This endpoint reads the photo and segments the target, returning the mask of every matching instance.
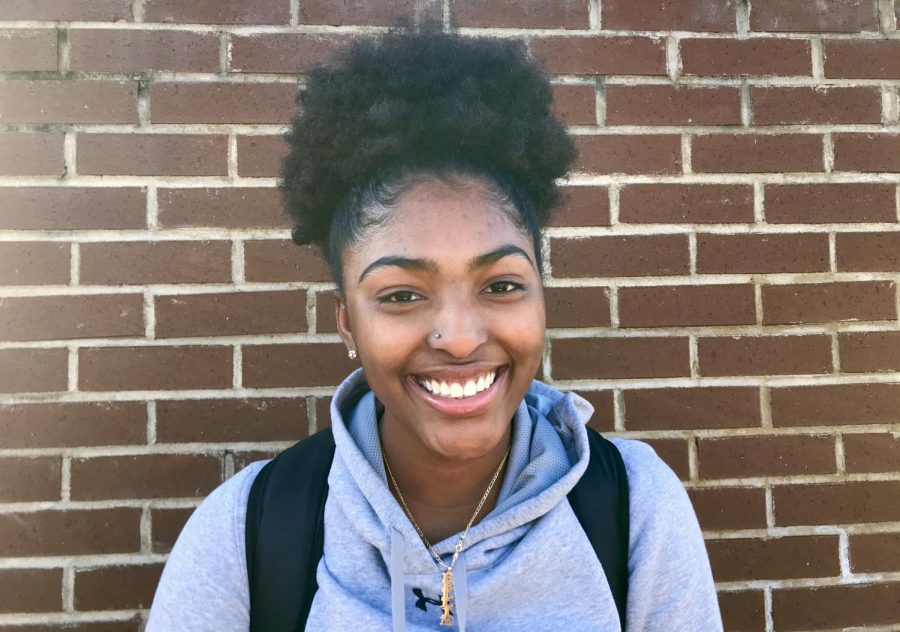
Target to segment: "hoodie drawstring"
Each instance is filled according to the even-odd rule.
[[[405,541],[400,531],[392,526],[391,533],[390,572],[391,590],[391,605],[393,628],[393,632],[405,632],[405,600],[404,596],[405,586],[405,571],[404,567],[405,547]]]
[[[465,632],[466,628],[467,602],[467,568],[466,564],[465,553],[461,553],[454,567],[454,607],[453,609],[458,626],[460,632]]]

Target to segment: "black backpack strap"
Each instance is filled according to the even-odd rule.
[[[324,525],[324,509],[328,490],[327,479],[334,456],[335,444],[331,428],[326,428],[289,448],[261,469],[253,483],[248,501],[245,537],[247,566],[250,592],[250,632],[293,632],[303,630],[317,589],[316,570],[323,553]]]
[[[629,496],[627,476],[620,452],[613,444],[591,428],[587,428],[590,448],[590,459],[584,475],[568,495],[569,502],[588,538],[604,570],[616,604],[622,629],[625,630],[628,576],[629,524]]]

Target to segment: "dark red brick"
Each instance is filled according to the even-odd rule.
[[[248,35],[232,35],[231,42],[230,69],[236,72],[249,72],[295,74],[306,72],[314,67],[328,63],[340,47],[348,43],[352,37],[338,34],[304,33],[272,33]]]
[[[230,347],[192,346],[164,347],[155,346],[151,347],[128,347],[82,348],[79,353],[79,388],[86,391],[107,390],[188,390],[210,388],[216,389],[229,388],[232,383],[232,351]]]
[[[284,211],[279,189],[272,187],[261,188],[239,187],[237,188],[208,188],[160,189],[158,193],[159,219],[160,226],[171,227],[275,228],[287,228],[290,224],[290,219]]]
[[[251,25],[270,24],[288,24],[290,17],[290,4],[283,0],[231,0],[224,2],[217,0],[197,0],[187,3],[176,0],[145,0],[144,17],[146,22],[185,23],[220,24],[247,24]]]
[[[337,333],[337,324],[335,307],[335,303],[332,290],[316,293],[316,329],[317,333]]]
[[[553,376],[554,380],[659,377],[676,377],[689,375],[688,349],[686,339],[673,337],[655,338],[577,338],[552,340]]]
[[[825,77],[864,79],[900,79],[900,41],[881,40],[875,41],[834,40],[825,42],[824,56],[825,60]]]
[[[689,286],[621,287],[618,292],[619,306],[620,327],[651,327],[755,324],[756,320],[753,288],[749,285],[696,285]]]
[[[690,472],[688,448],[688,441],[685,439],[645,439],[643,441],[651,446],[657,454],[675,473],[681,480],[685,481],[690,478]]]
[[[750,538],[732,538],[720,540],[707,540],[706,545],[713,571],[714,580],[722,582],[731,581],[751,581],[769,579],[792,579],[840,576],[838,554],[838,535],[769,538],[764,539]]]
[[[689,255],[686,235],[609,236],[581,239],[553,239],[551,245],[553,276],[557,278],[583,277],[648,276],[683,274],[689,273]]]
[[[785,285],[762,285],[763,324],[779,324],[860,320],[893,320],[897,318],[895,282],[850,282]]]
[[[772,595],[773,629],[788,632],[813,629],[865,628],[869,626],[890,625],[900,621],[900,582],[876,584],[831,586],[808,588],[776,589]]]
[[[703,376],[785,375],[800,375],[832,372],[831,349],[831,337],[824,335],[792,336],[745,336],[701,337],[698,342],[699,373]]]
[[[836,255],[837,269],[841,271],[866,272],[885,272],[900,271],[900,232],[889,232],[881,233],[868,232],[864,233],[836,233]]]
[[[773,498],[776,526],[854,524],[876,522],[895,522],[900,520],[900,481],[866,481],[828,484],[778,485],[773,487]]]
[[[69,67],[72,71],[122,73],[136,73],[166,71],[175,72],[219,72],[219,36],[214,33],[197,33],[186,31],[87,29],[74,28],[68,31],[70,48]]]
[[[555,115],[568,125],[596,125],[596,89],[595,85],[567,84],[558,84],[553,86],[553,109]]]
[[[29,613],[62,611],[62,568],[37,569],[17,568],[0,569],[0,613]]]
[[[343,345],[328,343],[309,343],[301,344],[245,345],[243,349],[243,386],[253,388],[270,388],[300,386],[336,386],[353,370],[358,367],[358,363],[348,359]]]
[[[0,84],[0,123],[7,124],[27,123],[88,124],[93,123],[112,124],[116,123],[127,124],[137,123],[137,83],[88,80],[45,80],[7,79]]]
[[[0,457],[0,502],[55,501],[59,500],[61,496],[61,457]]]
[[[891,331],[885,332],[847,333],[839,335],[840,366],[843,372],[900,371],[900,332]]]
[[[663,85],[639,86],[608,85],[605,92],[606,104],[606,121],[608,125],[740,125],[740,95],[737,88],[727,87],[701,88]]]
[[[752,222],[754,218],[752,187],[747,185],[691,184],[636,184],[623,187],[620,192],[619,221],[627,223],[729,223]]]
[[[718,591],[718,599],[724,627],[727,632],[757,632],[765,629],[766,609],[763,591],[748,591]]]
[[[765,528],[766,522],[765,492],[764,488],[739,487],[705,487],[688,489],[688,493],[702,529],[707,530],[725,530]]]
[[[702,273],[774,273],[797,272],[827,272],[829,268],[828,236],[823,233],[806,234],[793,233],[789,234],[697,234],[697,272]]]
[[[701,479],[759,477],[822,474],[833,474],[837,472],[834,437],[828,436],[780,435],[776,436],[757,436],[699,439],[698,452]]]
[[[900,568],[900,533],[873,533],[869,534],[852,534],[849,539],[850,549],[850,559],[851,571],[855,573],[872,573],[897,572]]]
[[[29,0],[29,2],[7,2],[0,4],[0,19],[7,20],[101,21],[116,21],[132,19],[131,0]]]
[[[9,297],[0,302],[0,339],[7,341],[69,339],[131,336],[142,336],[144,332],[143,311],[143,297],[139,294],[115,294],[109,295]]]
[[[71,470],[71,496],[73,500],[90,500],[183,497],[205,496],[221,482],[222,465],[218,457],[210,455],[182,454],[144,454],[146,455],[79,458],[72,459]]]
[[[289,291],[217,293],[190,295],[157,296],[155,305],[156,313],[156,336],[160,338],[175,337],[192,337],[293,333],[306,332],[306,296],[304,291],[290,290]]]
[[[165,509],[159,508],[153,508],[151,516],[151,541],[154,552],[165,553],[170,551],[186,522],[195,509],[191,508]]]
[[[390,25],[397,17],[414,15],[418,18],[429,16],[433,19],[440,19],[441,12],[436,3],[418,0],[396,0],[392,1],[380,0],[353,0],[341,2],[332,2],[325,0],[309,0],[300,4],[300,23],[339,25]]]
[[[834,151],[834,170],[839,171],[854,171],[871,173],[900,172],[900,134],[877,134],[838,133],[833,135]]]
[[[589,25],[589,10],[588,5],[577,0],[496,0],[492,2],[484,2],[480,0],[450,0],[450,18],[454,24],[463,27],[549,28],[578,29],[587,29]],[[329,5],[333,4],[320,1],[320,3]]]
[[[137,285],[169,283],[231,282],[230,262],[231,246],[228,241],[155,241],[151,242],[102,242],[81,244],[81,282],[87,284]]]
[[[575,172],[599,174],[676,174],[682,171],[680,136],[674,135],[632,134],[634,135],[576,135],[574,141],[579,155],[573,168]]]
[[[89,555],[123,553],[135,553],[140,551],[140,520],[141,510],[137,508],[53,510],[15,513],[11,512],[0,513],[0,553],[5,557],[17,557],[65,555]]]
[[[201,176],[227,175],[227,137],[219,135],[180,135],[126,133],[128,134],[78,134],[76,141],[77,149],[76,170],[79,174],[118,175]]]
[[[254,240],[245,242],[244,250],[245,256],[245,277],[247,281],[254,282],[329,281],[331,277],[327,263],[317,250],[311,246],[299,246],[288,240]]]
[[[149,608],[164,564],[150,564],[76,569],[74,581],[74,609],[84,611],[119,610]]]
[[[765,189],[765,220],[770,223],[802,223],[897,222],[895,185],[875,183],[818,183],[805,184],[767,185]]]
[[[772,422],[775,427],[790,426],[823,426],[877,424],[895,424],[900,422],[900,384],[877,384],[845,384],[776,388],[771,389]]]
[[[755,125],[805,124],[824,124],[881,123],[881,97],[878,87],[751,87],[752,118]]]
[[[752,31],[780,31],[785,32],[796,31],[819,32],[831,31],[840,32],[878,31],[878,23],[875,11],[875,4],[866,0],[828,0],[816,3],[799,3],[792,0],[768,0],[752,7],[750,14],[750,26]]]
[[[281,173],[281,163],[288,151],[288,145],[281,136],[238,136],[237,141],[237,166],[238,174],[242,177],[279,177]]]
[[[610,325],[609,296],[609,288],[597,287],[545,288],[544,292],[547,314],[547,327],[601,327]]]
[[[769,135],[747,134],[716,134],[696,136],[692,138],[692,167],[695,172],[722,173],[769,173],[792,172],[817,172],[823,170],[823,153],[822,136],[814,134],[775,134]]]
[[[15,393],[61,391],[67,390],[68,360],[68,351],[64,348],[53,348],[49,349],[0,349],[0,393]]]
[[[564,200],[561,207],[554,214],[552,220],[552,226],[606,226],[610,225],[608,188],[600,186],[571,186],[563,189]]]
[[[594,407],[594,412],[588,423],[589,426],[600,432],[612,431],[615,425],[614,398],[612,391],[587,391],[581,390],[577,393],[589,402]]]
[[[606,0],[601,7],[601,21],[604,29],[651,30],[732,31],[736,30],[736,18],[735,5],[731,3],[711,3],[700,0],[675,0],[668,2],[649,4],[636,3],[630,0]]]
[[[758,389],[749,387],[686,387],[682,388],[661,388],[625,390],[624,395],[626,426],[627,430],[654,430],[760,427],[760,406]]]
[[[0,242],[0,284],[8,286],[55,284],[68,284],[70,277],[70,247],[68,243],[60,242],[30,242]]]
[[[235,472],[240,471],[253,463],[274,458],[281,451],[275,450],[255,450],[253,451],[235,451],[233,460]]]
[[[865,434],[845,434],[843,438],[846,471],[853,473],[895,472],[900,461],[900,436],[887,433],[867,433]]]
[[[273,441],[296,441],[306,436],[308,429],[308,418],[305,398],[244,398],[240,399],[190,400],[161,401],[157,403],[157,416],[156,435],[158,443],[260,442]]]
[[[532,46],[535,57],[542,61],[549,72],[556,74],[601,75],[617,74],[636,75],[666,75],[666,60],[665,43],[661,38],[597,36],[549,36],[532,38]]]
[[[65,172],[63,156],[63,134],[48,132],[1,132],[0,137],[0,174],[13,176],[22,175],[37,175],[62,176]]]
[[[55,29],[26,30],[22,29],[0,31],[0,71],[56,71],[58,67],[57,54],[57,33]]]
[[[686,75],[773,76],[810,76],[812,71],[810,45],[806,40],[768,39],[761,38],[747,39],[701,38],[703,39],[681,39],[680,46],[682,73]]]
[[[25,187],[0,187],[0,229],[27,230],[137,229],[146,227],[146,195],[144,189],[132,188]]]
[[[297,87],[292,83],[174,83],[154,82],[150,88],[150,108],[152,123],[260,124],[265,123],[286,124],[294,113],[294,100]]]
[[[42,403],[7,405],[0,405],[0,434],[3,438],[3,446],[8,449],[46,448],[139,444],[146,442],[146,405],[142,402],[99,402]]]

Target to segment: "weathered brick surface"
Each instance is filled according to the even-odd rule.
[[[736,539],[714,540],[705,542],[716,581],[728,581],[822,577],[834,577],[840,574],[838,558],[838,536],[808,536],[764,539]]]
[[[79,353],[79,388],[86,391],[107,390],[166,390],[220,388],[228,388],[232,383],[231,347],[195,346],[182,346],[170,347],[154,346],[150,347],[136,347],[84,348]]]
[[[773,590],[773,618],[775,629],[790,631],[817,629],[833,629],[835,627],[890,625],[900,620],[900,583],[890,583]]]
[[[831,338],[824,335],[804,336],[757,336],[703,337],[698,340],[699,373],[703,376],[758,375],[801,375],[831,372]]]
[[[284,124],[293,114],[296,89],[295,84],[273,83],[174,83],[154,82],[150,89],[150,103],[151,119],[153,123],[197,123]]]
[[[0,457],[0,502],[52,501],[61,499],[61,459],[57,457]]]
[[[850,544],[850,555],[851,571],[864,573],[895,572],[900,568],[900,533],[873,533],[865,534],[851,535],[849,540]]]
[[[871,134],[839,133],[833,135],[834,151],[834,168],[838,171],[885,172],[900,172],[900,134]]]
[[[829,268],[828,237],[824,234],[800,234],[731,235],[703,234],[697,236],[697,270],[701,273],[772,273],[795,272],[826,272]]]
[[[139,336],[144,334],[143,311],[143,300],[140,294],[115,294],[109,295],[18,297],[5,298],[0,304],[0,340],[13,341]]]
[[[288,150],[287,143],[280,136],[239,136],[237,140],[237,172],[242,177],[279,177],[281,172],[281,162]]]
[[[765,629],[766,612],[765,599],[762,591],[751,591],[736,591],[718,592],[718,598],[720,610],[723,620],[724,629],[730,632],[754,632]]]
[[[71,257],[69,244],[60,242],[0,242],[0,284],[9,286],[54,284],[53,285],[67,284],[70,278],[70,265]]]
[[[874,31],[878,29],[878,24],[875,4],[864,0],[832,0],[816,3],[797,3],[790,0],[770,0],[753,6],[750,19],[751,29],[755,31],[772,31],[841,32]]]
[[[602,20],[604,28],[613,29],[646,30],[686,30],[709,31],[735,31],[735,5],[726,3],[714,4],[707,3],[700,0],[679,0],[672,2],[644,5],[624,0],[609,0],[602,4]]]
[[[278,190],[272,187],[262,188],[240,187],[242,188],[220,188],[160,189],[158,196],[159,224],[168,227],[222,227],[226,228],[285,227],[289,226],[290,222],[282,207]]]
[[[826,183],[822,184],[799,184],[769,185],[765,187],[765,209],[766,221],[770,223],[812,223],[897,222],[896,189],[894,185],[874,183]]]
[[[609,298],[608,288],[596,287],[588,288],[545,288],[544,293],[547,315],[547,327],[595,327],[606,326],[610,325]]]
[[[6,569],[0,570],[0,613],[27,613],[59,611],[62,607],[62,569]]]
[[[634,134],[636,135],[581,135],[574,138],[579,155],[573,171],[596,174],[669,174],[681,172],[681,146],[679,136],[673,135]]]
[[[690,75],[795,76],[810,76],[812,71],[810,48],[809,42],[801,40],[769,39],[759,38],[740,40],[733,39],[704,38],[700,39],[685,39],[680,42],[680,50],[683,74]]]
[[[450,16],[454,23],[464,27],[498,27],[531,28],[559,28],[584,29],[589,26],[589,6],[577,0],[500,0],[488,3],[477,0],[450,0]],[[413,4],[410,0],[406,0],[408,4]],[[323,2],[312,4],[328,4]]]
[[[149,31],[98,29],[70,29],[69,34],[69,68],[74,71],[121,73],[137,73],[151,71],[214,72],[219,69],[219,38],[213,33],[193,33],[185,31]]]
[[[764,488],[746,487],[711,487],[689,489],[688,493],[701,527],[706,530],[721,530],[751,528],[763,528],[766,524],[766,509],[765,492]]]
[[[0,31],[0,71],[54,71],[58,69],[57,52],[57,35],[55,30],[51,29],[21,30],[17,29]]]
[[[819,426],[881,424],[896,424],[900,418],[900,384],[864,384],[828,385],[773,388],[771,394],[772,422],[776,426]]]
[[[0,435],[6,448],[16,449],[116,445],[132,445],[146,442],[146,405],[140,402],[71,402],[67,403],[44,403],[0,405]]]
[[[71,495],[73,500],[97,500],[121,498],[157,498],[202,496],[210,492],[221,480],[221,459],[212,455],[154,454],[122,457],[97,457],[73,459],[71,467]]]
[[[130,0],[35,0],[28,2],[4,2],[0,8],[0,20],[58,20],[65,21],[74,20],[111,21],[130,20],[132,16],[131,4]]]
[[[620,327],[702,326],[752,324],[756,323],[753,288],[749,285],[703,285],[691,286],[623,287],[618,292]]]
[[[837,269],[842,271],[861,272],[888,272],[900,270],[900,231],[881,233],[874,232],[860,233],[840,233],[836,235],[836,255]]]
[[[688,480],[690,477],[690,470],[688,448],[688,442],[684,439],[652,439],[646,441],[654,450],[657,454],[673,471],[681,480]]]
[[[557,278],[574,277],[633,276],[684,274],[689,271],[687,240],[684,235],[655,235],[651,236],[602,237],[574,240],[553,240],[551,244],[553,276]]]
[[[154,552],[166,553],[170,551],[185,524],[192,513],[194,509],[165,509],[159,508],[153,510],[151,516],[151,541]]]
[[[626,390],[624,394],[626,423],[626,429],[633,430],[754,427],[760,425],[759,395],[757,389],[744,387],[688,388],[667,388]]]
[[[301,4],[300,11],[300,23],[307,23],[334,25],[355,24],[390,25],[396,18],[404,16],[421,15],[421,17],[440,17],[441,13],[434,3],[427,0],[410,0],[388,1],[383,0],[346,2],[330,2],[326,0],[312,0]]]
[[[698,135],[692,139],[692,164],[694,172],[723,173],[767,173],[790,172],[818,172],[823,170],[823,149],[821,136],[812,134],[778,134],[764,135],[742,134],[734,135],[726,134]]]
[[[550,72],[583,75],[623,74],[632,75],[666,75],[666,62],[665,43],[659,38],[627,37],[567,37],[552,36],[533,38],[532,45],[535,56],[542,61]]]
[[[890,472],[894,470],[900,456],[900,437],[887,433],[875,433],[857,434],[844,434],[844,451],[846,468],[848,472]]]
[[[869,87],[831,87],[827,88],[787,87],[751,87],[751,97],[753,122],[757,125],[806,124],[877,123],[881,123],[881,98],[877,88]]]
[[[893,371],[900,370],[900,332],[870,332],[866,333],[851,333],[839,335],[839,340],[841,359],[841,369],[846,372]]]
[[[62,348],[54,348],[42,349],[0,349],[0,393],[65,391],[67,387],[68,357],[67,349]]]
[[[631,86],[611,85],[606,88],[606,121],[610,125],[740,125],[740,101],[738,89],[728,87],[696,88],[661,86]]]
[[[239,72],[260,72],[293,74],[305,72],[318,65],[328,62],[334,52],[342,45],[347,43],[352,38],[342,35],[302,33],[235,35],[231,38],[231,51],[229,59],[230,69]]]
[[[137,84],[133,82],[117,82],[93,80],[78,81],[11,79],[0,82],[0,123],[9,124],[25,123],[40,124],[85,123],[109,123],[132,124],[137,123]]]
[[[297,441],[308,433],[308,420],[305,399],[299,398],[244,398],[194,401],[188,400],[161,401],[157,403],[156,437],[159,443],[196,443],[270,441]]]
[[[46,187],[0,187],[0,230],[70,230],[93,229],[138,229],[146,226],[146,192],[142,189],[131,187],[116,188]]]
[[[117,242],[83,244],[81,248],[81,283],[121,285],[126,284],[227,282],[231,280],[229,260],[231,247],[229,243],[224,241],[207,242],[201,241],[159,241],[155,242]]]
[[[877,79],[900,79],[900,41],[842,41],[836,40],[826,42],[824,51],[825,55],[825,77],[855,78],[860,79],[872,78]]]
[[[106,509],[85,509],[51,510],[17,513],[0,513],[0,552],[6,557],[131,553],[140,551],[140,510],[135,508],[110,508]]]
[[[200,135],[130,134],[79,134],[76,139],[77,147],[76,169],[79,174],[114,175],[204,176],[227,175],[227,140],[224,136]]]
[[[257,388],[269,388],[299,386],[335,386],[354,369],[358,367],[358,363],[348,359],[343,345],[327,343],[308,343],[310,344],[244,345],[243,350],[243,377],[245,386]]]
[[[592,85],[580,85],[562,84],[553,87],[554,112],[561,120],[570,125],[596,125],[596,87]]]
[[[161,296],[156,299],[156,335],[160,338],[178,338],[198,336],[217,336],[290,333],[303,333],[306,329],[306,294],[300,291],[210,293],[210,294]]]
[[[856,320],[894,320],[897,316],[896,295],[896,284],[892,282],[847,282],[835,283],[785,285],[767,285],[762,287],[763,315],[763,324],[775,324]]]
[[[835,447],[833,438],[826,436],[783,435],[779,436],[739,437],[712,439],[701,439],[698,444],[700,474],[701,478],[745,478],[763,476],[780,476],[814,474],[830,474],[836,472]]]
[[[638,223],[737,223],[753,221],[753,192],[751,187],[743,185],[694,184],[635,184],[622,187],[619,199],[619,218],[621,222]]]
[[[137,565],[101,567],[76,571],[74,587],[74,603],[76,610],[115,610],[149,608],[163,567],[162,563]]]
[[[773,490],[773,499],[775,511],[775,522],[777,526],[896,522],[900,517],[900,481],[869,481],[826,484],[776,485]]]
[[[244,250],[245,256],[245,276],[248,281],[261,282],[315,281],[329,281],[330,277],[328,265],[318,251],[309,246],[299,246],[288,240],[254,240],[245,242]]]
[[[600,186],[574,186],[563,189],[564,200],[561,207],[557,209],[552,219],[552,226],[606,226],[610,224],[608,188]]]
[[[0,175],[24,176],[29,175],[39,175],[60,176],[64,174],[65,170],[63,158],[63,135],[58,133],[40,132],[17,133],[13,132],[2,132],[0,136]]]
[[[290,15],[288,3],[281,0],[237,0],[224,3],[217,0],[202,0],[186,3],[175,0],[145,0],[144,17],[146,22],[217,24],[288,24]]]
[[[670,377],[685,376],[689,374],[687,341],[676,338],[605,338],[601,339],[568,339],[554,340],[552,344],[553,379],[584,379],[610,377],[636,378],[645,377]]]

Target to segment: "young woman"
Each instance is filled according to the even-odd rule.
[[[551,91],[546,77],[516,42],[466,38],[429,29],[396,29],[385,35],[356,42],[339,56],[335,65],[310,72],[289,137],[292,150],[284,164],[282,184],[297,243],[319,244],[328,260],[338,287],[336,304],[339,333],[350,355],[363,365],[336,390],[330,419],[336,452],[330,468],[324,515],[324,551],[315,575],[318,587],[305,623],[308,630],[434,630],[446,625],[477,631],[615,631],[623,628],[607,575],[568,499],[591,459],[586,423],[593,412],[585,400],[533,381],[542,361],[545,329],[540,233],[560,195],[556,185],[575,157],[563,125],[550,114]],[[627,630],[714,631],[722,629],[715,592],[701,534],[683,486],[647,444],[614,439],[628,475]],[[150,615],[147,630],[248,630],[251,615],[244,533],[249,492],[263,462],[245,468],[210,495],[191,517],[169,558]]]

